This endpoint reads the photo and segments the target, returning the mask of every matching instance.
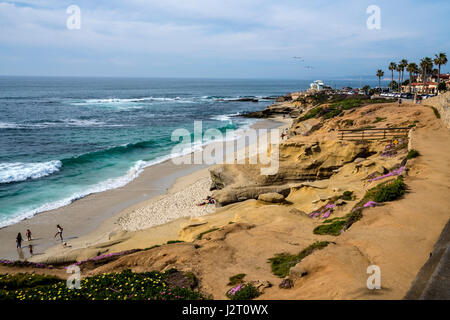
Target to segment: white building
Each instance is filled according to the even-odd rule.
[[[320,91],[324,89],[324,85],[323,81],[319,80],[318,80],[314,81],[314,82],[310,84],[310,88],[313,90]]]

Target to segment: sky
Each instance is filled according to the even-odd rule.
[[[309,79],[316,78],[331,79],[374,76],[377,69],[384,69],[386,76],[390,73],[387,67],[391,61],[397,62],[403,58],[417,63],[425,56],[433,57],[437,52],[446,52],[450,59],[450,0],[423,1],[411,0],[345,0],[341,1],[313,0],[131,0],[124,1],[110,0],[38,0],[0,1],[0,75],[135,77],[253,78],[288,79]],[[72,4],[80,8],[80,29],[69,29],[66,24],[71,15],[66,9]],[[380,8],[380,29],[368,29],[367,22],[371,14],[366,11],[371,4]],[[450,71],[450,63],[441,70]]]

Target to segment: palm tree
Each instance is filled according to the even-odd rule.
[[[413,76],[414,74],[419,72],[419,69],[416,63],[409,63],[407,67],[406,66],[406,71],[409,72],[410,76],[410,85],[409,83],[410,92],[411,92],[413,80]]]
[[[380,85],[381,79],[384,75],[384,71],[380,69],[377,71],[376,77],[377,76],[379,81],[379,85],[378,87],[380,90]]]
[[[400,66],[402,74],[401,79],[402,84],[404,80],[404,70],[408,65],[408,61],[406,59],[402,59],[400,62],[399,66]]]
[[[391,92],[392,90],[392,86],[394,79],[394,71],[396,70],[397,66],[395,62],[391,62],[389,66],[389,69],[391,72],[392,77],[390,86]]]
[[[398,73],[399,74],[398,89],[397,91],[400,93],[401,93],[401,79],[402,69],[401,64],[402,63],[398,64],[396,70]]]
[[[421,70],[422,68],[423,91],[425,90],[426,80],[426,78],[428,74],[428,70],[430,70],[433,66],[433,62],[431,58],[427,57],[426,57],[421,60],[420,64]]]
[[[441,52],[441,53],[435,55],[435,57],[434,61],[433,61],[436,66],[438,66],[438,86],[440,82],[440,75],[441,65],[446,65],[448,61],[446,54]]]

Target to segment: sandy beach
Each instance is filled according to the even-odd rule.
[[[123,187],[90,195],[75,201],[67,206],[35,215],[33,218],[24,220],[16,224],[0,229],[0,240],[5,244],[0,247],[0,257],[6,259],[21,259],[40,260],[44,257],[58,252],[91,246],[96,243],[108,241],[110,236],[125,231],[136,231],[163,224],[184,217],[198,217],[215,211],[214,205],[196,206],[210,194],[209,190],[210,182],[207,164],[175,165],[171,159],[162,163],[146,168],[136,179]],[[288,127],[291,120],[280,117],[275,119],[258,121],[252,125],[251,129],[273,128],[280,127],[280,130]],[[23,241],[22,250],[15,250],[15,237],[19,231],[25,234],[26,229],[31,229],[34,238],[31,242]],[[64,240],[68,245],[64,248],[60,240],[54,237],[57,223],[64,227]],[[30,244],[32,248],[33,255],[30,254]]]

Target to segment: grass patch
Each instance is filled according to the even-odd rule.
[[[219,228],[215,228],[208,230],[199,234],[196,239],[199,240],[201,240],[204,235],[215,231],[219,230]]]
[[[313,233],[319,235],[329,235],[338,236],[344,228],[344,227],[347,223],[347,221],[345,218],[343,219],[336,220],[328,224],[323,224],[319,226],[318,226],[314,229]]]
[[[441,117],[440,113],[439,112],[436,108],[432,106],[433,107],[431,107],[436,117],[436,118],[440,119]]]
[[[409,160],[417,157],[421,155],[420,154],[417,150],[413,149],[409,151],[406,157],[407,160]]]
[[[289,274],[290,268],[294,266],[307,256],[311,254],[316,250],[320,250],[326,247],[330,242],[324,241],[316,242],[301,251],[298,255],[294,255],[286,253],[277,254],[272,258],[267,259],[271,264],[272,273],[282,278],[286,277]]]
[[[229,278],[229,281],[228,285],[236,285],[242,283],[243,283],[243,278],[247,275],[242,273],[243,274],[238,274],[233,276]]]
[[[158,272],[135,273],[130,270],[125,270],[119,273],[103,274],[86,278],[80,281],[80,289],[68,289],[66,281],[58,278],[33,274],[0,275],[0,299],[17,300],[197,300],[206,298],[201,294],[186,286],[177,286],[170,282],[174,275],[172,271],[164,273]]]
[[[168,244],[183,243],[185,241],[179,240],[171,240],[167,241],[167,245]]]
[[[374,124],[377,123],[384,121],[388,118],[384,117],[376,117],[376,118],[373,122]]]

